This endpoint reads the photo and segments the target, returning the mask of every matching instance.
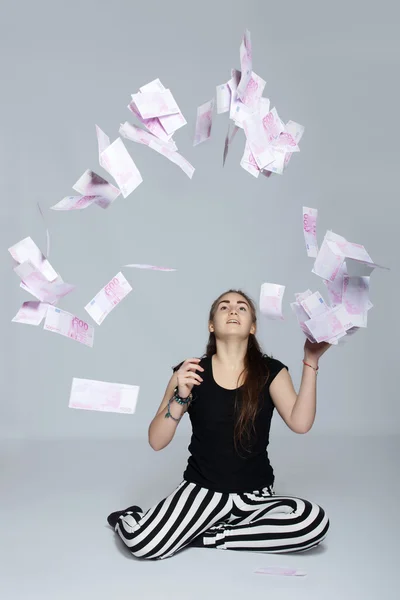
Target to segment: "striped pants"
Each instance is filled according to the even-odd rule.
[[[241,550],[274,553],[300,552],[318,545],[326,536],[329,526],[329,520],[321,507],[309,501],[287,496],[276,496],[271,487],[249,493],[227,493],[215,492],[184,480],[170,495],[143,514],[126,512],[122,513],[115,527],[117,534],[135,557],[147,559],[162,559],[170,557],[196,540],[194,545],[211,548]]]

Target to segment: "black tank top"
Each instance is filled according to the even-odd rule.
[[[218,385],[213,378],[211,357],[202,357],[200,364],[205,371],[199,373],[203,379],[201,385],[193,387],[193,400],[189,407],[188,412],[192,426],[192,435],[189,447],[190,456],[183,476],[186,481],[195,483],[210,490],[229,493],[252,492],[273,484],[274,474],[268,456],[267,447],[269,443],[269,434],[274,405],[269,392],[269,386],[277,374],[284,368],[289,368],[280,361],[265,355],[266,368],[269,372],[269,377],[260,398],[260,407],[255,422],[255,434],[253,434],[251,452],[247,452],[238,444],[238,451],[234,447],[235,401],[236,394],[240,394],[240,390],[229,390]],[[179,364],[174,370],[179,369]]]

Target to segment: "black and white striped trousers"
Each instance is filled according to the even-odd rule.
[[[326,536],[329,526],[329,521],[323,509],[314,503],[299,498],[276,495],[271,487],[250,493],[227,493],[215,492],[184,480],[170,495],[143,514],[125,512],[119,517],[115,530],[134,556],[146,559],[162,559],[170,557],[196,539],[196,545],[212,548],[274,553],[300,552],[318,545]]]

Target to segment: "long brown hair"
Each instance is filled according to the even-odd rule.
[[[234,432],[234,444],[237,452],[239,443],[245,451],[251,452],[251,435],[255,430],[255,419],[259,409],[261,408],[260,401],[260,395],[263,388],[266,384],[269,376],[269,372],[267,364],[267,355],[263,354],[259,343],[255,335],[250,333],[248,340],[248,344],[246,354],[244,360],[244,368],[238,379],[238,384],[242,375],[244,375],[244,383],[242,387],[237,390],[235,401],[235,412],[236,418]],[[230,289],[219,296],[212,304],[209,315],[209,322],[213,321],[220,299],[227,294],[234,293],[241,295],[249,305],[252,318],[252,323],[256,325],[257,317],[255,304],[251,298],[241,290]],[[210,332],[205,354],[208,358],[216,353],[216,340],[214,332]]]

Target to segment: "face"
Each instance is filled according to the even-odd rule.
[[[251,310],[249,305],[245,298],[239,294],[234,293],[230,293],[221,297],[217,305],[213,321],[209,323],[209,331],[214,333],[219,337],[234,336],[238,336],[245,339],[250,334],[255,334],[256,328],[253,322]]]

